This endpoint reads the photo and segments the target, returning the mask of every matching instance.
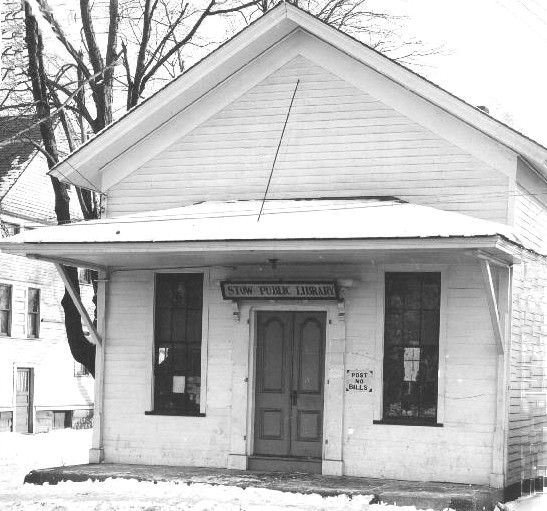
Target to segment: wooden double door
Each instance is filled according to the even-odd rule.
[[[257,354],[256,365],[254,454],[264,456],[291,457],[321,459],[322,453],[324,364],[326,313],[313,311],[268,311],[257,313]]]

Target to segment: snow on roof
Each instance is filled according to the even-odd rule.
[[[326,199],[274,200],[266,202],[259,221],[260,200],[217,202],[205,202],[178,208],[151,212],[110,219],[91,221],[27,231],[4,241],[2,248],[9,250],[10,246],[28,243],[116,243],[129,242],[138,243],[203,241],[341,239],[387,239],[410,238],[469,237],[501,235],[513,242],[522,244],[509,226],[435,208],[406,203],[397,199]]]

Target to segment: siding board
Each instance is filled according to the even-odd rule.
[[[508,181],[506,177],[460,148],[444,140],[380,101],[299,55],[270,76],[110,189],[108,196],[108,215],[114,216],[162,208],[176,207],[202,200],[258,199],[262,197],[296,80],[301,79],[269,192],[271,198],[371,195],[395,195],[412,202],[470,214],[482,218],[504,222],[507,218],[506,194]]]

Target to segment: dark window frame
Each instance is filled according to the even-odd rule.
[[[86,268],[78,268],[78,279],[80,284],[89,284],[89,285],[93,284],[94,275],[94,271],[90,269]]]
[[[74,377],[85,377],[90,376],[90,373],[88,369],[82,364],[76,361],[74,363]]]
[[[438,422],[439,412],[439,378],[442,311],[443,272],[439,270],[430,271],[386,271],[384,275],[384,293],[383,344],[382,413],[382,420],[373,420],[373,424],[384,424],[426,426],[443,426]],[[399,297],[396,292],[390,295],[390,288],[408,284],[413,281],[413,285],[419,280],[419,306],[409,306],[406,301],[412,292],[412,284],[404,291],[405,303],[393,305]],[[408,400],[413,405],[417,404],[410,396],[410,389],[417,390],[419,396],[417,410],[406,403],[406,409],[403,405],[403,391],[405,384],[409,389]],[[431,388],[430,396],[434,396],[434,413],[424,411],[424,389],[427,385]],[[402,317],[406,314],[419,317],[418,329],[414,330],[406,327],[406,319]],[[425,295],[424,283],[433,287],[427,288],[435,294]],[[413,364],[417,348],[419,355],[417,364]],[[399,400],[393,398],[400,389]],[[424,320],[425,315],[429,315],[429,323]],[[393,328],[397,332],[393,341]],[[407,351],[410,358],[406,360]]]
[[[1,224],[1,235],[0,237],[8,237],[16,235],[20,233],[22,229],[22,225],[15,223],[2,221]]]
[[[0,337],[10,337],[11,335],[12,320],[13,306],[13,286],[10,284],[6,284],[0,283],[0,287],[5,287],[8,291],[9,295],[8,300],[8,309],[0,309],[0,312],[7,313],[7,332],[0,332]]]
[[[206,278],[204,272],[158,272],[155,276],[154,305],[153,398],[153,409],[145,412],[145,415],[173,415],[201,417],[206,415],[202,412],[205,390],[205,376],[202,369],[202,360],[205,341],[204,337],[205,289]],[[160,324],[162,316],[164,321],[167,313],[169,326],[166,331]],[[178,377],[178,390],[174,391],[175,377]],[[182,290],[182,298],[177,296]],[[167,331],[169,339],[164,337]],[[171,355],[171,360],[165,364]]]
[[[40,288],[29,287],[27,291],[27,338],[36,338],[36,339],[40,337],[40,323],[41,301],[41,292]],[[31,310],[31,291],[37,291],[37,306],[36,310]],[[36,331],[33,331],[32,325],[34,325]],[[33,318],[33,321],[30,320]]]

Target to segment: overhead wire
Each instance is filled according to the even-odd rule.
[[[508,12],[513,16],[517,18],[535,33],[540,38],[547,42],[547,38],[544,33],[539,31],[525,19],[516,12],[511,9],[506,5],[499,0],[492,0]]]
[[[547,21],[537,14],[536,12],[529,8],[523,0],[516,0],[516,2],[517,2],[523,6],[531,15],[538,19],[541,23],[546,24],[547,24]]]
[[[271,171],[269,177],[265,191],[257,221],[261,220],[260,219],[271,181],[278,156],[281,146],[290,115],[293,104],[300,81],[299,78],[296,83],[294,91],[291,100],[287,113],[276,151],[272,165]]]

